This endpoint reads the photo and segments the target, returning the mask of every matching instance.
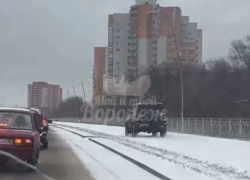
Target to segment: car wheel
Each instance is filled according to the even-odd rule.
[[[166,135],[166,132],[160,132],[160,136],[163,137],[167,136]]]
[[[157,136],[157,132],[153,132],[152,134],[154,137]]]
[[[44,149],[48,149],[48,142],[44,142],[46,143],[43,143],[43,147]]]
[[[125,135],[128,136],[129,132],[128,134],[128,129],[126,125],[125,128]]]
[[[39,152],[38,150],[35,156],[34,156],[32,160],[28,160],[27,163],[31,165],[36,167],[38,163],[39,153]],[[36,171],[36,169],[30,168],[29,167],[28,172],[32,172]]]
[[[133,123],[132,126],[132,137],[136,137],[137,133],[136,132],[136,127]]]

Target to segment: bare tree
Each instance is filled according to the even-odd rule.
[[[250,68],[250,35],[247,36],[243,39],[245,40],[235,40],[231,42],[231,47],[229,51],[229,58],[235,65],[235,63],[239,65],[240,65],[241,61],[247,68]]]

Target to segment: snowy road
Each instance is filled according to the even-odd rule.
[[[155,137],[145,134],[139,134],[137,138],[127,137],[124,134],[124,128],[107,126],[72,123],[62,123],[57,122],[57,125],[67,125],[69,130],[73,128],[75,132],[88,134],[89,135],[101,137],[102,138],[94,139],[113,148],[147,165],[174,180],[188,179],[199,180],[205,179],[224,180],[231,180],[250,179],[250,162],[245,160],[250,150],[250,146],[249,142],[234,140],[223,139],[171,133],[168,133],[166,138]]]
[[[52,127],[52,129],[56,131],[71,147],[73,150],[84,163],[91,173],[96,180],[105,180],[103,179],[112,180],[129,180],[133,179],[154,180],[158,180],[160,179],[152,175],[146,171],[140,168],[128,161],[106,149],[90,141],[86,138],[83,138],[67,131]],[[87,136],[92,136],[86,133],[82,133],[82,135]]]

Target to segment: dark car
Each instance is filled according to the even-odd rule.
[[[131,134],[134,138],[139,132],[152,133],[153,136],[156,136],[158,132],[160,133],[161,137],[165,137],[167,130],[167,121],[166,112],[164,111],[163,104],[160,103],[156,104],[145,104],[139,103],[141,104],[137,104],[133,105],[130,113],[126,120],[125,125],[125,135]]]
[[[42,126],[43,126],[43,130],[38,131],[40,132],[40,140],[42,144],[44,149],[47,149],[48,147],[49,137],[48,139],[49,133],[49,129],[48,120],[44,113],[39,109],[37,108],[29,108],[33,111],[37,113],[35,115],[37,120],[36,124],[37,123]]]
[[[36,166],[38,162],[40,151],[40,135],[38,131],[42,129],[43,127],[36,124],[35,113],[31,110],[23,108],[8,108],[0,107],[0,149],[2,152],[6,152],[11,154],[15,156],[24,161],[25,161],[34,166]],[[0,164],[7,164],[14,160],[7,156],[0,153]],[[32,170],[34,169],[29,169]]]

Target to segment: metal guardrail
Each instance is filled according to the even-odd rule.
[[[184,118],[183,122],[181,118],[168,118],[168,131],[172,132],[190,134],[207,136],[224,138],[241,139],[250,140],[250,119],[245,119],[223,118]],[[54,118],[53,120],[64,122],[78,122],[92,124],[98,124],[114,126],[119,126],[124,127],[124,120],[111,119],[97,120],[90,119],[72,118]],[[182,124],[184,126],[182,129]],[[184,122],[184,124],[181,123]]]

